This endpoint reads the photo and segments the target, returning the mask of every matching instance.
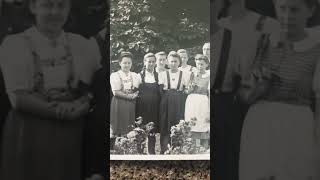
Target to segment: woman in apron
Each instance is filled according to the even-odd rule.
[[[161,91],[162,96],[160,106],[160,134],[161,154],[164,154],[167,149],[168,144],[170,144],[170,131],[171,127],[179,123],[179,121],[183,119],[184,114],[185,100],[184,96],[185,96],[183,91],[188,84],[188,75],[187,75],[178,69],[181,60],[179,55],[175,52],[170,52],[168,56],[168,63],[170,70],[159,73],[159,83]]]
[[[115,136],[123,136],[127,134],[130,130],[135,121],[136,115],[135,110],[136,112],[136,99],[138,96],[139,91],[137,91],[139,86],[140,79],[138,74],[130,71],[132,65],[132,61],[133,55],[129,52],[122,52],[120,55],[119,62],[121,69],[118,71],[111,74],[110,78],[110,82],[114,97],[113,95],[111,104],[110,117],[110,121],[112,130]]]
[[[198,139],[203,139],[202,142],[203,145],[208,146],[208,142],[201,137],[207,137],[208,133],[210,129],[210,114],[209,99],[208,97],[209,93],[208,88],[210,80],[210,73],[205,70],[209,65],[209,61],[207,57],[203,55],[199,54],[195,58],[196,65],[198,70],[193,74],[189,84],[188,91],[189,94],[186,100],[185,113],[185,120],[192,121],[195,117],[195,125],[191,129],[195,135],[200,134],[200,136]]]
[[[138,116],[142,116],[144,125],[150,123],[148,122],[153,122],[155,126],[155,130],[148,135],[154,134],[159,132],[159,113],[160,97],[160,93],[158,81],[158,74],[155,70],[156,57],[153,53],[149,53],[144,56],[144,63],[145,67],[140,74],[141,79],[141,83],[139,87],[139,95],[137,108]],[[148,150],[149,154],[155,154],[155,136],[148,136]]]
[[[79,35],[64,32],[63,27],[69,14],[71,4],[70,0],[33,0],[28,3],[31,11],[35,18],[35,25],[21,33],[9,36],[4,40],[1,55],[3,60],[2,67],[7,92],[13,109],[9,112],[3,131],[3,149],[1,153],[0,180],[24,180],[35,179],[58,180],[81,179],[81,165],[84,116],[88,113],[91,96],[87,90],[93,74],[98,68],[98,61],[88,56],[88,41]]]

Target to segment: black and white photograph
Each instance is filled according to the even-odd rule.
[[[164,160],[188,158],[192,158],[200,160],[209,160],[210,156],[210,26],[210,1],[174,0],[111,0],[110,7],[110,89],[110,146],[111,160]]]
[[[106,122],[108,118],[105,114],[108,100],[106,76],[107,78],[106,62],[110,59],[106,55],[107,45],[106,41],[107,31],[106,23],[108,8],[105,0],[76,1],[72,0],[0,0],[0,37],[1,41],[0,52],[0,101],[1,105],[0,114],[0,180],[7,180],[96,180],[107,179],[106,153],[105,149],[107,126]]]
[[[212,100],[213,131],[213,179],[228,180],[310,180],[320,179],[320,164],[319,102],[320,38],[320,8],[318,0],[267,0],[263,1],[245,0],[213,0],[212,16],[211,53]]]

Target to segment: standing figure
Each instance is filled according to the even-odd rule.
[[[187,89],[189,95],[186,100],[185,111],[185,120],[191,120],[195,119],[195,126],[193,126],[191,130],[196,133],[200,133],[205,134],[210,130],[210,114],[209,99],[208,97],[209,93],[208,88],[210,80],[210,73],[205,70],[209,65],[209,61],[207,57],[198,53],[195,58],[197,69],[194,73]],[[208,146],[208,142],[202,142],[207,146]],[[203,138],[198,138],[201,139]],[[207,140],[202,140],[205,141]]]
[[[158,78],[158,74],[155,70],[156,57],[153,53],[149,53],[144,56],[144,68],[139,75],[140,75],[141,79],[141,83],[139,86],[139,96],[137,106],[137,115],[142,117],[144,125],[150,123],[148,122],[153,122],[155,126],[155,131],[149,134],[154,134],[159,132],[159,121],[160,91],[158,82],[159,82]],[[148,136],[148,150],[149,154],[155,154],[155,136]]]
[[[114,96],[112,98],[110,114],[110,119],[111,127],[113,131],[115,136],[122,136],[127,134],[130,130],[130,126],[134,124],[136,116],[136,99],[138,96],[138,89],[140,80],[139,75],[135,73],[130,71],[132,64],[133,55],[129,52],[122,52],[119,58],[119,62],[121,69],[118,71],[111,74],[110,78],[110,82],[113,93]]]
[[[319,118],[318,114],[319,110],[317,98],[316,113],[314,114],[311,107],[315,93],[319,93],[313,89],[314,84],[312,79],[318,79],[319,75],[315,67],[319,66],[320,50],[320,45],[316,39],[309,35],[305,29],[308,19],[312,16],[318,0],[275,0],[274,4],[281,27],[280,32],[274,36],[271,37],[261,54],[261,57],[254,67],[252,74],[259,72],[264,81],[259,87],[265,87],[259,94],[258,98],[250,107],[244,121],[241,137],[240,162],[240,180],[272,179],[291,180],[295,180],[320,179],[317,175],[319,166],[315,162],[316,158],[315,154],[320,152],[315,150],[315,143],[319,137],[315,140],[315,135],[319,128]],[[246,79],[242,82],[246,84]]]
[[[97,60],[89,56],[88,40],[80,36],[62,31],[71,7],[71,0],[30,0],[28,6],[34,16],[35,25],[21,33],[9,36],[4,40],[1,53],[3,74],[7,93],[11,102],[12,108],[7,117],[3,131],[3,143],[0,166],[0,180],[26,180],[35,179],[58,180],[81,179],[82,173],[82,150],[84,117],[88,112],[90,106],[91,96],[88,89],[94,72],[99,68]]]
[[[171,127],[179,123],[179,122],[184,116],[185,96],[183,91],[188,84],[188,75],[179,70],[178,68],[181,60],[179,55],[175,52],[171,52],[168,56],[168,63],[170,70],[159,73],[159,83],[162,96],[161,95],[160,110],[160,133],[161,155],[167,150],[168,144],[170,144],[170,133]]]

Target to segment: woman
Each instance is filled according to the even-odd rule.
[[[159,52],[155,54],[156,58],[156,69],[155,69],[157,73],[159,73],[167,70],[166,66],[167,64],[167,56],[165,52],[164,51],[160,51],[162,52]]]
[[[196,66],[197,70],[192,74],[188,89],[187,90],[188,95],[186,100],[185,111],[185,119],[190,121],[195,120],[195,126],[192,127],[191,130],[193,132],[195,139],[199,139],[201,145],[205,146],[207,148],[209,144],[207,137],[208,137],[210,128],[210,113],[209,100],[208,95],[209,97],[209,92],[208,88],[210,80],[210,73],[206,69],[209,65],[209,61],[207,57],[198,53],[195,57]]]
[[[136,99],[138,96],[139,91],[137,91],[139,84],[139,78],[138,74],[130,71],[132,65],[132,61],[133,55],[129,52],[122,52],[120,55],[119,62],[121,69],[118,71],[111,74],[110,79],[111,88],[113,92],[113,96],[111,104],[110,117],[111,127],[115,136],[122,136],[127,134],[130,130],[130,126],[134,125],[136,114],[135,115]]]
[[[88,41],[81,36],[64,32],[63,27],[70,12],[71,0],[31,0],[28,5],[35,20],[34,26],[21,33],[7,37],[4,41],[1,56],[3,60],[2,65],[6,88],[12,107],[5,124],[3,135],[3,150],[1,156],[0,175],[2,180],[57,179],[64,180],[81,178],[81,153],[83,137],[83,117],[87,114],[91,97],[87,90],[94,72],[98,69],[97,60],[88,56]]]
[[[155,125],[155,130],[153,133],[159,132],[159,114],[160,96],[160,92],[158,82],[158,74],[155,70],[156,57],[153,53],[149,53],[144,56],[144,68],[140,74],[141,81],[139,87],[139,96],[137,106],[137,112],[139,117],[140,115],[143,119],[143,123],[146,124],[152,121]],[[148,136],[148,150],[149,154],[155,154],[155,136]]]
[[[196,123],[194,127],[192,127],[192,131],[199,132],[206,132],[209,130],[210,126],[209,122],[210,116],[208,93],[208,89],[210,78],[210,73],[205,70],[209,65],[209,61],[207,57],[198,53],[195,58],[197,69],[197,71],[193,74],[189,84],[188,93],[189,94],[186,100],[185,115],[185,120],[191,120],[196,117]]]
[[[178,69],[181,60],[179,55],[174,51],[169,53],[168,58],[168,64],[170,69],[168,71],[164,71],[159,74],[159,83],[162,96],[160,104],[160,134],[161,154],[164,154],[170,141],[170,131],[171,127],[179,123],[179,120],[183,119],[184,113],[185,100],[185,96],[183,92],[186,86],[188,86],[188,81],[189,77],[188,74],[184,73]]]
[[[315,124],[319,119],[314,120],[314,115],[311,109],[311,105],[313,100],[313,79],[320,55],[320,44],[315,41],[305,30],[307,21],[312,15],[317,3],[317,0],[274,0],[278,19],[281,25],[281,30],[278,37],[272,36],[268,47],[263,54],[258,67],[264,69],[262,73],[269,85],[264,94],[257,102],[250,107],[244,122],[241,140],[240,163],[240,180],[274,179],[289,180],[298,180],[317,179],[316,174],[317,170],[315,164],[315,144],[314,133],[316,128]]]

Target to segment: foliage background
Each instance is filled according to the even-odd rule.
[[[201,53],[201,47],[203,43],[209,41],[210,0],[204,0],[197,1],[191,0],[111,0],[110,13],[110,53],[111,59],[115,60],[123,49],[133,53],[135,62],[134,61],[133,71],[138,71],[141,69],[143,56],[145,53],[152,52],[164,51],[168,52],[172,50],[176,50],[182,48],[189,49],[193,55],[196,52]]]

